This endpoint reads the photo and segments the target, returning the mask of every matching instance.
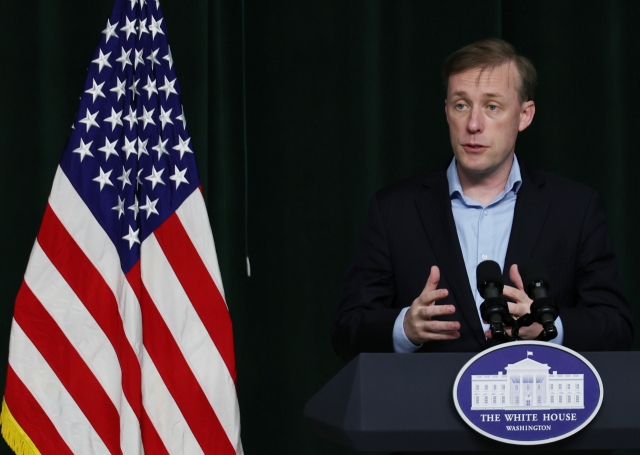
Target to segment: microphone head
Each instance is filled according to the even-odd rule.
[[[499,264],[491,260],[487,260],[478,264],[476,272],[477,284],[478,290],[483,297],[485,289],[491,284],[499,289],[501,294],[504,284],[503,286],[502,273]]]
[[[545,269],[541,264],[541,263],[535,260],[532,260],[523,265],[519,270],[526,291],[530,298],[536,288],[544,288],[545,293],[549,293],[550,282],[549,277]]]

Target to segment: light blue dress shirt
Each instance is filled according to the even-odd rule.
[[[477,289],[476,282],[476,269],[478,264],[485,260],[492,260],[498,263],[503,271],[518,191],[522,183],[519,164],[515,155],[513,164],[504,189],[486,206],[464,195],[462,189],[457,171],[455,157],[446,171],[453,215],[467,273],[478,311],[478,315],[485,331],[489,329],[489,325],[482,321],[479,308],[484,300]],[[415,352],[421,345],[414,345],[405,335],[403,323],[406,312],[410,307],[406,307],[400,313],[394,324],[393,339],[395,351],[401,353]],[[563,344],[563,326],[559,317],[555,322],[559,334],[552,342],[558,344]]]

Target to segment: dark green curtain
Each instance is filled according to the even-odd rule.
[[[299,454],[354,453],[314,436],[301,414],[305,402],[342,367],[330,347],[329,329],[343,273],[354,256],[358,232],[364,220],[369,196],[377,189],[408,176],[429,171],[444,163],[451,155],[443,109],[444,92],[440,77],[441,63],[449,53],[475,40],[492,36],[503,37],[535,62],[540,77],[535,121],[520,137],[516,150],[526,163],[582,182],[600,191],[627,292],[637,317],[640,306],[634,292],[640,242],[636,239],[639,149],[636,132],[640,123],[640,27],[639,1],[520,0],[377,1],[371,0],[245,1],[247,91],[248,199],[248,244],[253,277],[247,278],[245,260],[245,188],[242,69],[242,4],[237,0],[163,0],[162,4],[217,247],[228,303],[234,324],[243,438],[246,454]],[[0,358],[6,359],[13,304],[42,217],[53,176],[73,120],[88,65],[111,8],[111,0],[24,0],[0,3],[0,193],[3,197],[0,224]],[[0,362],[0,389],[4,388],[6,361]],[[2,443],[1,454],[11,452]]]

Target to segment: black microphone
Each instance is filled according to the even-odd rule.
[[[554,322],[559,314],[559,310],[558,306],[550,296],[550,280],[543,266],[538,261],[531,261],[521,267],[520,272],[525,288],[525,293],[534,301],[531,305],[530,310],[532,320],[542,325],[543,330],[536,339],[547,341],[556,338],[558,334]]]
[[[494,261],[488,260],[480,263],[477,267],[476,274],[478,291],[485,300],[480,307],[481,316],[490,326],[492,338],[499,341],[507,341],[511,339],[504,329],[504,324],[511,325],[513,321],[510,315],[507,302],[502,298],[502,294],[504,286],[502,279],[502,273],[499,265]]]

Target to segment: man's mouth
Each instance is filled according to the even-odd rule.
[[[486,150],[488,147],[484,145],[473,143],[468,143],[466,144],[462,144],[462,146],[466,152],[480,152]]]

